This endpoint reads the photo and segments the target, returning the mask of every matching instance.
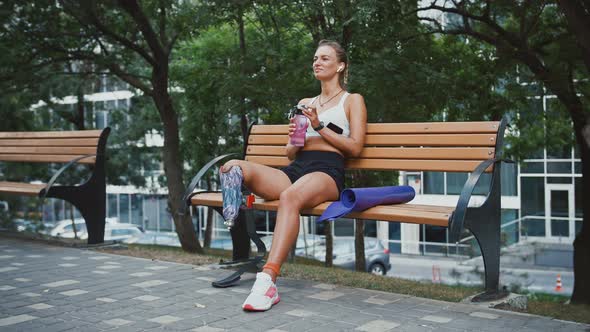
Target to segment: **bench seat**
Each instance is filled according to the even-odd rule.
[[[35,184],[14,182],[0,181],[0,192],[5,193],[9,193],[21,195],[37,196],[42,189],[46,187],[46,184]]]
[[[407,204],[399,204],[395,205],[383,205],[370,208],[361,212],[352,212],[345,217],[352,218],[397,222],[401,222],[421,224],[427,224],[448,227],[449,220],[454,208],[450,207],[429,205]],[[191,199],[191,204],[196,206],[200,205],[205,206],[218,207],[222,207],[222,198],[221,193],[208,193],[195,194]],[[269,201],[257,197],[253,205],[253,209],[265,211],[276,211],[279,203],[279,200]],[[325,202],[313,208],[302,210],[301,215],[320,216],[332,202]]]

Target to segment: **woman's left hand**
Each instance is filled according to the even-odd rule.
[[[303,111],[303,113],[310,121],[312,128],[315,128],[319,126],[320,122],[317,112],[317,110],[315,106],[307,106]]]

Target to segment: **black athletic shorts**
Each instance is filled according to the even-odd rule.
[[[289,165],[281,169],[289,178],[292,183],[296,182],[300,178],[304,175],[314,172],[323,172],[333,178],[337,186],[339,194],[344,188],[344,157],[335,152],[321,151],[299,151],[296,156],[295,160]]]

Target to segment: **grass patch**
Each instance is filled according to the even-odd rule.
[[[527,313],[544,316],[548,316],[556,319],[580,322],[590,324],[590,305],[569,304],[569,297],[567,296],[541,293],[527,293],[528,303]]]
[[[281,270],[282,276],[288,278],[310,280],[357,288],[362,288],[415,296],[445,301],[458,302],[467,297],[483,291],[482,288],[462,286],[452,286],[448,285],[414,281],[390,277],[379,276],[370,274],[351,271],[338,268],[328,268],[321,266],[313,266],[301,264],[294,264],[286,263]]]

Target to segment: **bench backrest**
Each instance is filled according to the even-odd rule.
[[[82,156],[92,154],[100,154],[104,153],[104,142],[108,133],[108,128],[104,130],[59,131],[31,132],[0,132],[0,161],[41,162],[48,162],[65,163]],[[79,160],[79,163],[94,164],[96,160],[95,156]],[[105,137],[101,141],[101,135]]]
[[[472,172],[483,160],[494,158],[501,148],[503,129],[500,122],[494,121],[487,122],[440,122],[368,124],[364,149],[359,157],[347,159],[346,166],[349,169],[384,170],[429,171]],[[245,159],[251,161],[270,166],[277,167],[289,165],[289,161],[285,156],[285,146],[288,140],[288,125],[254,125],[251,129],[246,150]],[[487,171],[493,171],[491,166]]]

